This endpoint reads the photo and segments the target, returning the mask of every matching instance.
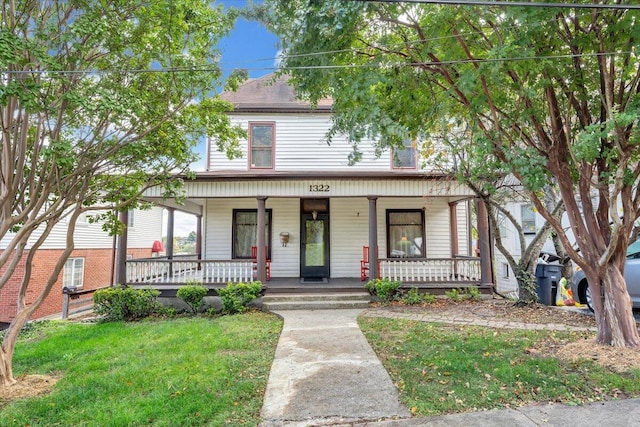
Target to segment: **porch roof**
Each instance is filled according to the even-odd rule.
[[[326,173],[321,175],[300,174],[281,176],[253,174],[246,176],[234,176],[222,177],[208,174],[198,174],[197,179],[183,182],[186,199],[193,207],[179,205],[172,200],[163,199],[160,188],[153,188],[146,191],[144,195],[145,199],[161,205],[200,215],[205,198],[320,198],[373,197],[443,197],[452,202],[471,198],[475,196],[469,188],[456,181],[441,177],[437,179],[414,174],[399,174],[393,177],[388,174],[361,174],[357,176],[351,175]]]

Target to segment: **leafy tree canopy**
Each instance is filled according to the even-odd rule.
[[[463,129],[466,135],[451,147],[464,151],[476,176],[493,178],[510,172],[525,186],[537,211],[551,223],[573,260],[584,269],[589,281],[599,321],[599,341],[619,345],[639,346],[622,274],[628,237],[638,216],[639,142],[637,124],[640,101],[640,72],[636,49],[640,35],[636,11],[623,9],[591,9],[430,5],[401,2],[359,2],[290,0],[266,0],[263,8],[257,7],[251,12],[281,37],[284,51],[282,65],[301,95],[315,101],[328,95],[334,99],[335,118],[333,132],[345,132],[355,143],[366,137],[378,137],[382,146],[393,146],[409,136],[428,141],[433,134],[442,139]],[[550,183],[557,183],[579,251],[574,250],[560,223],[545,206],[542,189]]]
[[[21,260],[26,256],[17,305],[18,314],[6,334],[0,350],[0,384],[12,384],[11,357],[17,332],[50,291],[73,248],[73,232],[78,216],[88,210],[96,211],[91,220],[104,222],[104,227],[115,234],[123,227],[113,212],[139,206],[141,194],[150,186],[161,186],[168,197],[180,196],[180,180],[174,178],[176,173],[185,171],[194,160],[193,146],[207,134],[215,136],[219,149],[233,156],[238,154],[238,140],[244,131],[231,125],[224,112],[231,107],[215,95],[221,77],[216,46],[218,40],[230,31],[237,15],[232,9],[228,13],[204,0],[143,1],[138,0],[11,0],[1,4],[0,43],[0,238],[4,246],[0,256],[0,290],[12,279]],[[50,275],[45,288],[30,305],[25,302],[33,255],[46,239],[51,229],[64,217],[68,219],[66,248]]]

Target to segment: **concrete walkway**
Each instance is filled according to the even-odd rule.
[[[463,426],[486,427],[518,427],[557,426],[561,427],[640,426],[640,399],[624,399],[573,407],[557,404],[536,403],[520,408],[463,413],[426,418],[412,418],[409,410],[400,403],[395,386],[358,327],[356,319],[365,309],[298,310],[276,312],[285,320],[269,378],[261,415],[261,427],[456,427]],[[367,309],[364,316],[402,318],[430,322],[473,324],[496,328],[539,329],[555,329],[551,326],[508,322],[445,318],[434,315],[418,315],[394,312],[382,309]],[[565,330],[590,330],[593,328],[570,328]],[[554,325],[563,330],[565,325]]]
[[[410,411],[400,403],[396,389],[390,377],[380,362],[357,325],[356,319],[363,309],[344,309],[340,310],[285,310],[276,313],[285,320],[269,378],[261,415],[263,427],[326,425],[402,417],[410,417]]]

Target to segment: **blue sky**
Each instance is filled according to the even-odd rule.
[[[231,34],[220,42],[219,47],[222,52],[221,65],[226,76],[235,68],[243,68],[248,70],[251,78],[259,77],[273,71],[277,54],[277,37],[260,24],[256,22],[251,22],[244,19],[239,19]],[[246,0],[219,0],[215,3],[222,3],[225,7],[230,6],[240,8],[247,4]]]
[[[221,40],[218,47],[221,52],[221,59],[220,63],[225,77],[236,68],[247,69],[251,78],[259,77],[274,71],[277,54],[277,37],[271,33],[259,23],[239,19],[230,35]],[[174,233],[176,237],[187,236],[195,227],[195,217],[176,211]],[[197,150],[201,159],[191,167],[194,171],[204,171],[206,147],[206,141],[202,140],[198,145]],[[222,4],[226,7],[230,6],[239,8],[245,6],[247,0],[217,0],[215,4]],[[166,235],[166,218],[163,227],[163,235]]]
[[[247,69],[251,78],[259,77],[274,71],[278,51],[277,46],[278,39],[263,26],[256,22],[238,19],[234,28],[229,36],[221,40],[218,47],[221,53],[221,65],[225,78],[235,69]],[[196,149],[201,159],[192,165],[192,169],[196,171],[203,171],[205,166],[206,141],[202,140]],[[222,4],[226,7],[232,7],[241,8],[247,4],[247,0],[217,0],[214,4]]]

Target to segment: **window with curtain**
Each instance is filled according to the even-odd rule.
[[[233,239],[232,258],[248,259],[251,258],[251,246],[257,245],[257,209],[248,210],[236,209],[233,212],[233,222],[232,227]],[[270,258],[271,250],[271,209],[265,209],[265,244],[267,248],[267,258]]]
[[[414,210],[387,210],[387,235],[388,257],[409,257],[422,258],[426,256],[424,244],[424,212],[419,208]]]
[[[273,169],[273,160],[275,133],[275,123],[249,123],[250,167],[258,169]]]

